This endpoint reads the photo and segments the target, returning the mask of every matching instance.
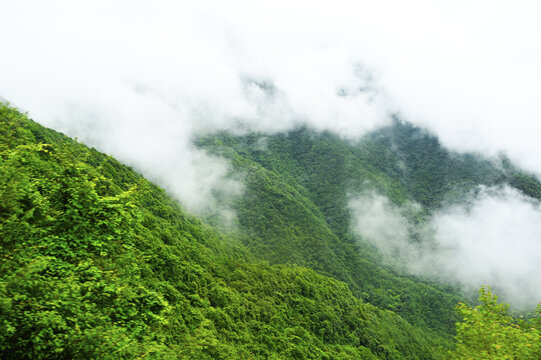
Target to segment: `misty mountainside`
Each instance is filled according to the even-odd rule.
[[[196,145],[231,161],[232,175],[245,184],[244,194],[233,199],[225,197],[221,200],[235,211],[237,223],[228,227],[212,216],[203,220],[187,213],[170,195],[112,157],[40,125],[10,106],[0,105],[0,357],[4,359],[181,359],[447,359],[455,347],[455,306],[466,298],[455,286],[401,270],[400,262],[390,263],[369,237],[369,231],[354,222],[360,209],[351,204],[375,202],[374,194],[388,198],[415,226],[408,230],[408,241],[421,243],[429,241],[419,229],[436,209],[451,201],[461,201],[480,185],[497,186],[506,184],[539,199],[541,186],[535,178],[516,169],[508,160],[489,161],[473,155],[457,155],[444,150],[433,136],[406,123],[396,122],[357,141],[346,141],[333,134],[304,128],[273,135],[254,134],[243,136],[220,133],[198,138]],[[486,344],[475,326],[461,325],[456,353],[466,357],[477,343]],[[482,308],[478,313],[461,304],[461,316],[494,329],[490,322],[474,317],[481,313],[492,319],[493,313]],[[522,336],[528,355],[540,352],[526,343],[540,334],[534,332],[503,336],[511,343]]]
[[[412,225],[407,228],[407,241],[415,245],[430,241],[423,231],[433,212],[449,204],[464,202],[482,186],[511,186],[532,197],[541,198],[541,186],[536,178],[517,169],[506,158],[489,160],[474,154],[459,154],[446,150],[431,133],[396,119],[391,125],[373,132],[356,141],[347,141],[330,132],[319,132],[303,127],[293,131],[273,135],[253,134],[238,136],[227,133],[203,136],[196,142],[199,146],[231,160],[237,174],[246,184],[245,194],[234,204],[240,233],[244,235],[243,242],[253,254],[274,264],[295,264],[311,268],[320,273],[346,282],[356,296],[379,307],[397,312],[411,323],[435,332],[444,337],[454,334],[454,324],[458,320],[453,311],[454,305],[464,297],[452,283],[443,284],[423,277],[410,275],[399,266],[389,266],[389,259],[383,259],[378,247],[364,238],[364,228],[355,229],[355,210],[352,205],[360,196],[363,202],[374,201],[374,194],[385,197],[391,205],[402,208],[405,218]],[[409,255],[394,251],[394,262],[400,263],[400,257]],[[377,228],[391,233],[395,231],[385,223]],[[389,219],[370,218],[369,221],[385,221]]]
[[[441,359],[451,347],[450,339],[418,321],[408,321],[393,311],[381,309],[358,298],[349,288],[360,289],[362,277],[371,287],[379,276],[382,292],[390,285],[395,292],[400,290],[390,274],[357,254],[355,246],[332,230],[319,207],[307,200],[309,192],[295,184],[295,173],[285,180],[245,157],[238,157],[238,163],[245,161],[245,171],[254,171],[253,183],[269,187],[268,198],[251,199],[248,193],[242,201],[246,203],[245,213],[238,214],[244,229],[250,228],[246,221],[254,221],[251,232],[241,237],[246,245],[234,237],[224,235],[185,212],[176,201],[128,167],[55,131],[44,128],[12,108],[2,105],[0,111],[0,354],[3,359],[144,359],[249,359]],[[408,285],[424,289],[425,302],[438,302],[453,307],[453,295],[444,301],[446,293],[414,280],[405,280]],[[337,280],[356,269],[350,266],[359,263],[367,273],[347,279],[350,285]],[[276,253],[283,251],[274,237],[288,236],[280,241],[289,246],[291,259],[277,257]],[[268,217],[266,226],[254,214],[254,202],[262,201],[261,216]],[[286,227],[286,219],[269,213],[285,195],[284,208],[278,207],[273,211],[292,218]],[[266,247],[271,255],[272,264],[260,260]],[[264,239],[261,227],[268,226],[269,235]],[[379,302],[384,303],[392,296],[385,293]],[[296,208],[294,214],[285,210],[290,204]],[[293,257],[306,255],[305,262]]]

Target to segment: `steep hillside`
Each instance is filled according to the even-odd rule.
[[[246,247],[237,240],[223,235],[185,213],[179,205],[160,189],[114,159],[33,122],[12,108],[2,105],[0,109],[0,324],[0,356],[4,359],[141,359],[145,358],[236,359],[258,358],[263,359],[432,359],[441,357],[445,350],[434,345],[444,341],[426,328],[413,326],[394,312],[377,308],[358,299],[346,284],[320,274],[328,274],[364,289],[362,278],[376,291],[390,292],[381,298],[401,297],[388,270],[373,268],[374,263],[356,255],[354,243],[331,227],[327,209],[320,206],[309,188],[301,184],[305,171],[290,171],[282,177],[247,156],[235,156],[235,163],[252,176],[249,182],[253,195],[240,200],[246,207],[240,215],[244,229],[251,230],[245,238]],[[427,302],[453,307],[453,297],[442,303],[446,293],[419,282],[399,278]],[[292,265],[270,265],[257,259],[265,255],[266,246],[273,263],[288,262]],[[405,304],[415,303],[400,298],[396,308],[406,315]],[[309,265],[317,271],[293,264]],[[357,263],[363,267],[353,268],[350,263]],[[268,217],[266,225],[262,225],[262,217]]]
[[[212,152],[231,159],[232,163],[247,185],[246,194],[236,204],[241,232],[247,234],[244,243],[253,253],[273,264],[298,264],[346,282],[355,295],[380,307],[396,311],[413,324],[431,329],[445,336],[453,335],[456,317],[452,309],[462,296],[454,289],[403,274],[384,265],[375,249],[351,230],[352,215],[348,203],[352,197],[367,191],[375,191],[386,196],[396,205],[419,204],[415,211],[410,212],[411,222],[422,225],[434,210],[448,203],[460,201],[480,185],[492,186],[507,183],[520,189],[530,196],[539,197],[539,182],[532,176],[527,175],[512,167],[508,161],[488,160],[474,154],[455,154],[443,148],[434,136],[409,124],[395,120],[393,124],[369,134],[355,142],[348,142],[331,133],[319,133],[306,128],[274,135],[252,134],[244,136],[235,136],[225,133],[201,137],[196,143]]]

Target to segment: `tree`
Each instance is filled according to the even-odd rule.
[[[498,303],[498,297],[491,292],[489,288],[482,287],[479,291],[480,295],[479,300],[481,304],[474,309],[462,303],[457,304],[456,310],[463,320],[456,324],[457,333],[456,337],[457,346],[452,355],[453,359],[531,359],[541,359],[541,331],[540,322],[538,317],[528,320],[516,320],[508,314],[509,305],[505,303]],[[541,307],[537,306],[537,313],[541,314]]]

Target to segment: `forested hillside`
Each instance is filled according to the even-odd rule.
[[[317,133],[304,128],[285,134],[236,137],[226,133],[199,138],[198,145],[228,158],[246,185],[246,191],[234,204],[240,227],[225,234],[186,213],[174,199],[128,167],[110,157],[36,123],[10,106],[0,106],[0,358],[5,359],[438,359],[448,357],[453,348],[454,324],[458,319],[453,310],[462,297],[454,288],[425,281],[384,265],[377,251],[351,231],[347,202],[352,193],[370,188],[385,194],[398,205],[411,201],[423,204],[414,221],[423,222],[432,210],[481,184],[510,183],[531,196],[540,198],[540,183],[532,176],[520,172],[504,159],[500,167],[472,155],[459,156],[443,150],[434,137],[399,121],[352,144],[329,133]],[[476,329],[464,325],[458,339],[466,339]],[[468,313],[465,305],[461,306],[461,317]],[[469,348],[462,346],[456,352],[467,353]]]
[[[451,285],[431,283],[402,273],[383,264],[377,251],[360,237],[352,232],[352,215],[347,203],[351,198],[368,190],[383,194],[398,206],[414,203],[420,206],[410,214],[412,223],[421,225],[428,219],[432,211],[450,203],[462,201],[481,185],[492,186],[506,184],[516,187],[528,195],[539,198],[541,194],[539,181],[535,177],[521,172],[504,159],[487,160],[475,154],[455,154],[443,148],[435,137],[419,128],[395,119],[390,126],[377,130],[356,141],[347,141],[329,132],[317,132],[303,127],[294,131],[272,135],[258,134],[235,136],[225,133],[200,137],[198,145],[216,154],[229,158],[247,186],[246,194],[235,204],[241,232],[247,234],[243,242],[256,256],[266,259],[272,264],[298,264],[347,283],[355,295],[377,306],[397,312],[411,323],[440,334],[443,338],[452,336],[457,318],[452,308],[462,297]]]
[[[0,112],[0,238],[1,242],[0,283],[0,356],[4,359],[72,358],[89,359],[181,358],[206,359],[288,358],[359,359],[434,359],[445,353],[445,349],[435,347],[439,337],[426,338],[427,330],[413,326],[393,312],[380,309],[355,297],[346,284],[296,265],[271,265],[261,261],[235,239],[224,236],[185,213],[178,204],[160,189],[114,159],[33,122],[14,109],[2,105]],[[322,264],[330,264],[332,260],[322,259]],[[309,205],[317,215],[320,211]],[[285,187],[294,194],[295,189]]]

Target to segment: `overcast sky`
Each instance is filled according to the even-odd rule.
[[[357,135],[386,122],[390,113],[398,112],[407,120],[430,127],[449,147],[494,153],[503,151],[526,167],[541,173],[540,109],[541,79],[541,3],[537,1],[283,1],[123,1],[115,0],[84,2],[71,1],[21,0],[2,3],[0,74],[0,95],[28,112],[39,121],[58,127],[70,126],[77,133],[83,121],[73,114],[85,112],[97,119],[130,123],[162,121],[163,113],[149,116],[143,108],[156,107],[159,102],[169,105],[171,122],[191,129],[201,126],[230,127],[242,122],[260,130],[282,130],[301,120],[349,135]],[[271,97],[256,84],[271,83],[276,91]]]
[[[541,1],[416,1],[214,1],[26,0],[3,0],[1,5],[0,96],[27,112],[37,121],[76,137],[130,164],[172,192],[190,210],[199,214],[215,208],[228,220],[235,217],[227,208],[220,208],[211,194],[216,190],[233,195],[242,193],[242,179],[225,179],[228,163],[194,148],[190,141],[194,133],[219,129],[277,132],[305,122],[319,129],[330,129],[348,137],[357,137],[388,122],[391,114],[399,114],[403,119],[431,129],[447,147],[460,151],[476,151],[491,156],[503,152],[526,169],[541,174]],[[517,194],[509,191],[504,197],[490,194],[476,200],[471,215],[481,208],[505,209],[473,222],[458,209],[435,216],[440,241],[468,251],[455,256],[479,258],[463,244],[473,237],[487,239],[494,234],[494,223],[511,230],[518,225],[530,230],[505,236],[527,247],[519,253],[496,249],[493,256],[515,253],[513,264],[532,264],[528,248],[538,242],[540,204],[531,205]],[[511,221],[509,215],[516,208],[526,221]],[[529,276],[534,265],[518,273],[517,278]],[[487,260],[479,267],[499,265]]]

